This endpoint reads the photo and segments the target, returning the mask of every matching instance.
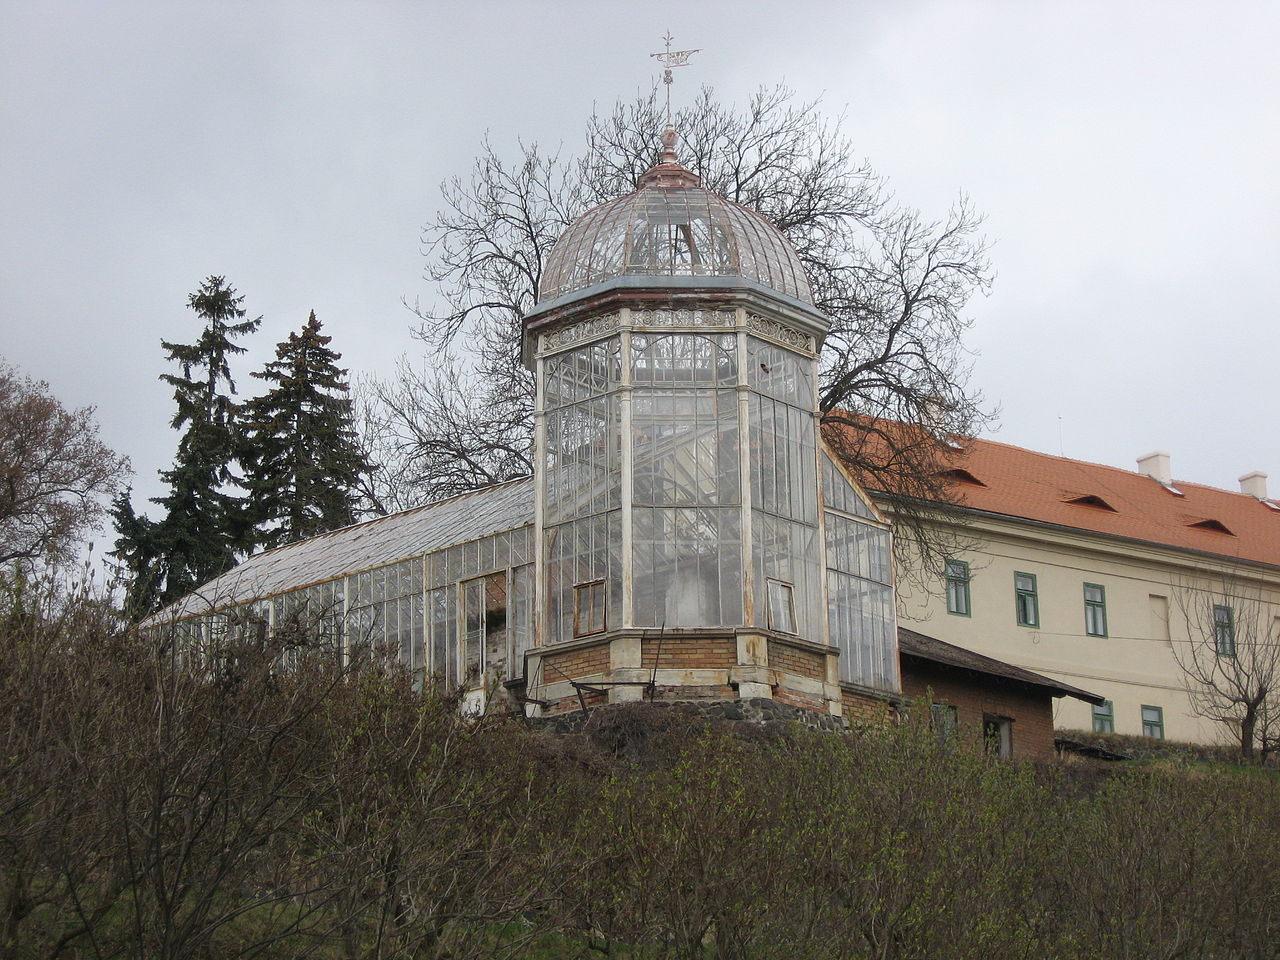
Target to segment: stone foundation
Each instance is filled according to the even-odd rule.
[[[708,701],[685,701],[647,704],[651,708],[683,711],[692,716],[762,725],[793,724],[824,732],[842,732],[848,727],[843,718],[816,713],[811,710],[764,698]],[[598,712],[628,708],[620,705],[607,705],[591,710],[586,716],[580,711],[533,718],[528,720],[535,728],[554,735],[567,735],[581,732],[588,719]]]

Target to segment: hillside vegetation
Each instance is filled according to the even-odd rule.
[[[838,735],[712,723],[648,705],[598,712],[576,738],[550,738],[514,718],[462,719],[454,701],[415,692],[410,677],[394,664],[372,661],[343,671],[321,650],[250,642],[201,659],[119,630],[107,611],[83,599],[53,615],[10,590],[0,645],[0,954],[5,957],[636,958],[1275,958],[1280,919],[1280,786],[1273,777],[1240,777],[1213,768],[1120,770],[1004,763],[909,724]]]

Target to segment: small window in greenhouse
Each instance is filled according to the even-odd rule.
[[[784,582],[771,579],[767,581],[769,622],[770,628],[779,632],[796,633],[793,585]]]
[[[574,629],[573,633],[575,637],[591,635],[605,630],[605,581],[600,579],[574,585]]]
[[[487,669],[506,659],[507,589],[506,571],[501,571],[464,582],[461,586],[464,608],[464,628],[463,656],[464,678],[473,679]]]
[[[485,576],[485,662],[487,666],[494,666],[508,659],[507,637],[508,627],[508,587],[506,570]]]

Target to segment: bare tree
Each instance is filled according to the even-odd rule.
[[[1229,725],[1238,739],[1242,757],[1253,758],[1257,749],[1261,761],[1280,744],[1280,612],[1243,576],[1227,570],[1212,581],[1182,585],[1174,595],[1187,630],[1187,642],[1173,641],[1173,653],[1182,671],[1191,706],[1198,716]]]
[[[382,513],[404,509],[527,474],[532,472],[532,450],[528,433],[532,415],[532,397],[521,384],[515,392],[499,393],[501,381],[479,375],[447,352],[434,362],[414,364],[402,356],[392,380],[364,379],[356,387],[354,401],[369,463],[378,464],[363,495],[372,512]],[[510,370],[504,378],[508,392],[521,374]]]
[[[885,180],[855,155],[841,122],[784,86],[757,91],[743,110],[720,103],[708,89],[674,118],[682,139],[681,158],[715,192],[758,211],[781,229],[806,265],[817,305],[833,322],[824,350],[820,408],[844,457],[876,487],[902,498],[909,518],[916,502],[948,500],[940,441],[949,435],[972,435],[985,420],[980,397],[968,387],[969,365],[962,344],[968,299],[992,282],[978,215],[963,197],[937,222],[894,200]],[[507,162],[487,139],[469,176],[444,183],[442,210],[425,230],[426,277],[436,288],[432,300],[412,305],[420,321],[414,332],[431,353],[426,369],[404,363],[392,380],[373,384],[370,393],[382,404],[380,453],[398,490],[392,502],[421,502],[530,471],[534,384],[519,359],[521,317],[534,305],[548,254],[560,232],[588,207],[633,191],[638,176],[657,161],[664,112],[655,92],[588,118],[584,151],[573,157],[521,144],[515,162]],[[882,428],[885,421],[927,425],[924,435]],[[937,539],[917,523],[923,541]]]
[[[0,359],[0,563],[64,560],[94,529],[105,513],[105,503],[117,490],[130,471],[127,458],[117,455],[99,440],[93,408],[67,410],[50,392],[49,384],[26,377]]]

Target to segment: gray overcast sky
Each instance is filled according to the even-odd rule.
[[[174,453],[159,340],[195,337],[186,297],[207,274],[225,274],[265,322],[238,370],[242,392],[256,386],[248,376],[314,307],[352,372],[389,372],[398,353],[415,350],[401,298],[430,295],[421,277],[420,231],[437,207],[440,180],[468,170],[482,135],[513,149],[517,138],[576,150],[591,106],[630,97],[653,82],[664,5],[602,2],[125,3],[0,0],[0,354],[50,384],[66,405],[96,405],[106,441],[134,459],[138,499],[159,493],[154,474]],[[996,440],[1125,468],[1155,447],[1171,451],[1175,477],[1235,489],[1239,474],[1264,469],[1280,495],[1277,268],[1280,258],[1280,3],[796,1],[781,5],[742,0],[669,5],[677,48],[704,48],[679,75],[676,97],[706,83],[739,104],[759,85],[783,82],[841,112],[856,149],[890,177],[900,199],[939,217],[962,189],[986,215],[998,277],[992,296],[972,302],[975,382],[1002,411]]]

